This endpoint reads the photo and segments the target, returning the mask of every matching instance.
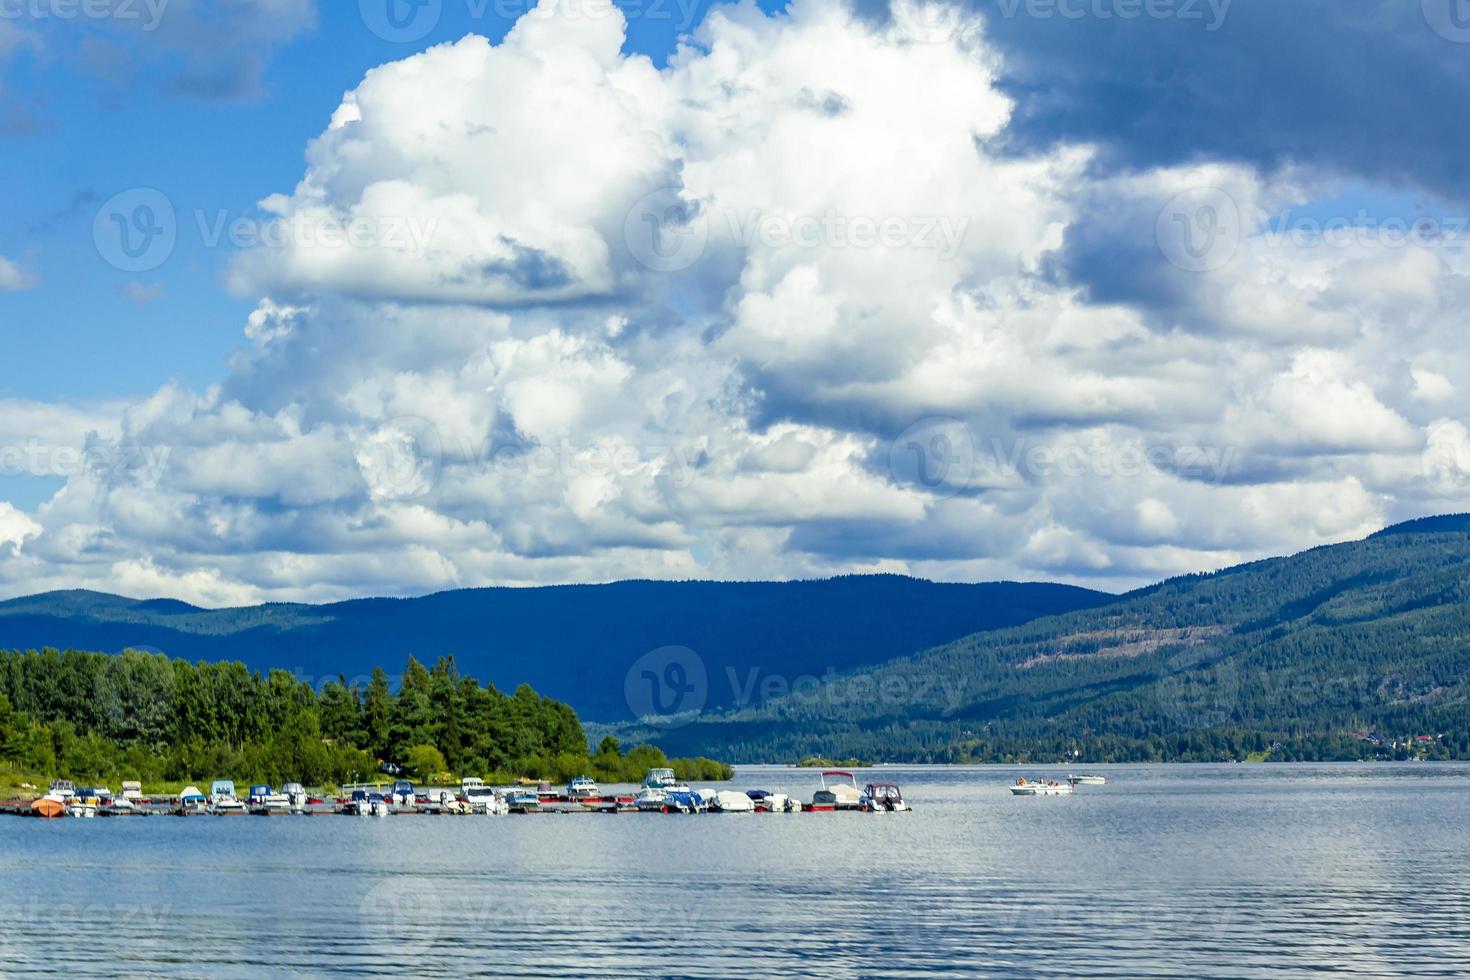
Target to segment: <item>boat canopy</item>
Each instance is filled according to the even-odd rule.
[[[232,781],[226,780],[217,780],[212,783],[211,792],[211,796],[234,796],[236,791],[235,785]]]

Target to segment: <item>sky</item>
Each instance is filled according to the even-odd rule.
[[[632,578],[780,579],[891,571],[942,580],[1054,580],[1114,590],[1356,537],[1405,518],[1470,509],[1470,362],[1466,352],[1470,14],[1459,0],[1048,0],[711,3],[691,0],[0,0],[0,352],[0,597],[77,587],[222,605]]]

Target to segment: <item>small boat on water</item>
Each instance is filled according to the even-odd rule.
[[[33,801],[30,805],[30,812],[34,816],[46,819],[55,819],[67,816],[65,804],[48,796]]]
[[[173,811],[178,816],[201,815],[209,812],[209,801],[199,788],[191,785],[184,788],[179,797],[179,806]]]
[[[1106,777],[1098,775],[1069,775],[1068,782],[1074,785],[1105,785],[1107,781]]]
[[[66,811],[68,816],[75,818],[96,818],[105,798],[110,798],[110,790],[105,787],[78,787],[73,795],[66,802]]]
[[[536,789],[522,789],[513,793],[508,800],[508,807],[511,812],[523,814],[542,812],[541,794]]]
[[[828,770],[821,773],[822,788],[814,794],[812,805],[813,809],[857,810],[862,796],[853,773],[841,770]]]
[[[670,789],[681,785],[672,768],[652,768],[646,774],[642,784],[646,788]]]
[[[251,814],[265,816],[287,814],[291,809],[291,799],[285,792],[276,792],[271,786],[263,784],[251,786],[248,797],[248,809]]]
[[[873,783],[866,786],[859,800],[858,811],[880,813],[910,811],[911,807],[906,803],[898,786],[891,783]]]
[[[76,787],[70,780],[56,780],[51,783],[45,798],[51,800],[65,804],[76,795]]]
[[[212,815],[223,816],[245,815],[249,812],[245,803],[237,798],[235,784],[229,780],[215,780],[212,785],[209,797],[209,811]]]
[[[802,804],[798,801],[791,798],[786,794],[765,790],[749,790],[746,794],[752,801],[757,812],[776,812],[780,813],[801,812]]]
[[[1055,796],[1070,795],[1074,792],[1071,783],[1059,782],[1054,780],[1048,781],[1043,779],[1031,780],[1021,777],[1017,782],[1009,787],[1014,796]]]
[[[714,792],[710,807],[712,811],[724,813],[749,812],[753,813],[756,809],[755,801],[746,793],[726,790]]]
[[[286,797],[288,811],[293,814],[306,814],[309,801],[309,797],[303,785],[298,782],[292,782],[284,785],[280,793]]]
[[[475,814],[502,815],[509,813],[511,808],[503,795],[496,792],[494,788],[485,785],[482,779],[472,777],[463,779],[460,787],[465,805]]]
[[[596,782],[588,776],[579,776],[570,781],[566,790],[566,794],[569,799],[576,800],[601,799],[601,792]]]

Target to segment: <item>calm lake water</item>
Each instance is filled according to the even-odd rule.
[[[1007,767],[883,769],[883,778],[899,782],[917,810],[900,815],[564,815],[366,820],[331,818],[0,820],[0,971],[35,975],[101,972],[199,976],[318,975],[723,976],[1274,977],[1326,972],[1373,977],[1470,975],[1470,765],[1101,766],[1111,783],[1062,798],[1014,798],[1005,788],[1021,771]],[[733,786],[786,789],[808,800],[817,780],[812,771],[746,767]]]

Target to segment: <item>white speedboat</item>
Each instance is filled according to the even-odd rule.
[[[567,786],[566,794],[569,799],[576,800],[599,799],[601,796],[601,792],[596,782],[588,776],[580,776],[573,779]]]
[[[1107,781],[1106,777],[1098,775],[1082,775],[1078,776],[1069,776],[1068,781],[1074,785],[1105,785]]]
[[[462,784],[462,791],[465,804],[474,814],[503,815],[510,813],[510,806],[504,796],[478,779],[465,779]]]
[[[1073,787],[1068,783],[1043,780],[1028,780],[1023,777],[1009,787],[1014,796],[1055,796],[1072,795]]]
[[[217,780],[212,783],[209,801],[209,813],[219,816],[243,815],[249,812],[245,803],[236,797],[236,791],[234,783],[228,780]]]
[[[874,783],[866,786],[859,801],[858,809],[863,812],[881,813],[910,811],[911,807],[905,801],[898,786],[891,783]]]
[[[829,770],[821,773],[822,788],[814,794],[812,806],[816,809],[854,810],[859,808],[862,793],[856,783],[853,773],[840,770]]]

